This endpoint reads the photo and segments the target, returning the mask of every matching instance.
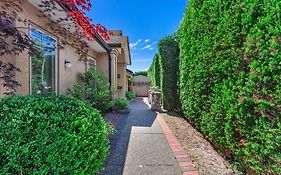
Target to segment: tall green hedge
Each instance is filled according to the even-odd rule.
[[[160,71],[160,85],[162,93],[163,107],[165,109],[171,111],[177,111],[179,108],[178,82],[179,62],[179,48],[178,43],[173,36],[167,36],[159,41],[158,46],[159,58]],[[156,79],[157,77],[158,73],[155,77]]]
[[[222,0],[190,0],[177,35],[180,43],[180,97],[184,113],[188,120],[192,123],[219,149],[237,165],[238,169],[248,174],[281,174],[281,74],[281,0],[234,0],[230,1]]]
[[[17,174],[28,175],[51,174],[97,174],[102,168],[109,149],[109,138],[108,140],[109,129],[99,112],[77,99],[71,97],[61,96],[32,96],[16,97],[8,97],[0,100],[0,174]]]
[[[160,54],[156,53],[153,60],[152,64],[148,71],[148,76],[151,80],[151,84],[154,86],[158,86],[160,89],[160,68],[159,59],[159,55]]]

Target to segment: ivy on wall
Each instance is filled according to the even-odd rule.
[[[192,123],[227,157],[243,172],[249,174],[281,174],[281,80],[281,0],[258,0],[254,1],[246,0],[235,0],[231,1],[219,0],[190,0],[177,35],[180,44],[180,99],[185,117]]]

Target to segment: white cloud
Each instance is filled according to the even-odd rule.
[[[150,48],[149,49],[149,50],[153,50],[155,48],[152,47]]]
[[[145,43],[147,43],[151,40],[149,39],[147,39],[146,38]]]
[[[141,48],[143,50],[152,48],[152,45],[146,45],[145,47]]]
[[[139,39],[137,42],[133,43],[131,43],[129,44],[130,48],[135,48],[138,44],[139,46],[139,43],[143,40]]]

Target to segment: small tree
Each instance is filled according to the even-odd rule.
[[[112,96],[116,91],[111,87],[110,86],[105,76],[101,73],[93,69],[89,71],[80,75],[80,77],[81,83],[79,84],[74,85],[73,88],[68,91],[68,94],[77,98],[91,105],[92,107],[104,112],[110,109],[113,105],[112,100]]]

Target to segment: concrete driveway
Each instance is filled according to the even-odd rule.
[[[167,141],[159,122],[156,118],[156,113],[150,110],[149,106],[145,103],[143,98],[137,98],[129,104],[130,113],[126,114],[121,114],[113,113],[105,115],[105,119],[115,125],[116,132],[110,137],[110,153],[105,163],[105,170],[99,175],[181,175],[182,173],[180,168]]]

